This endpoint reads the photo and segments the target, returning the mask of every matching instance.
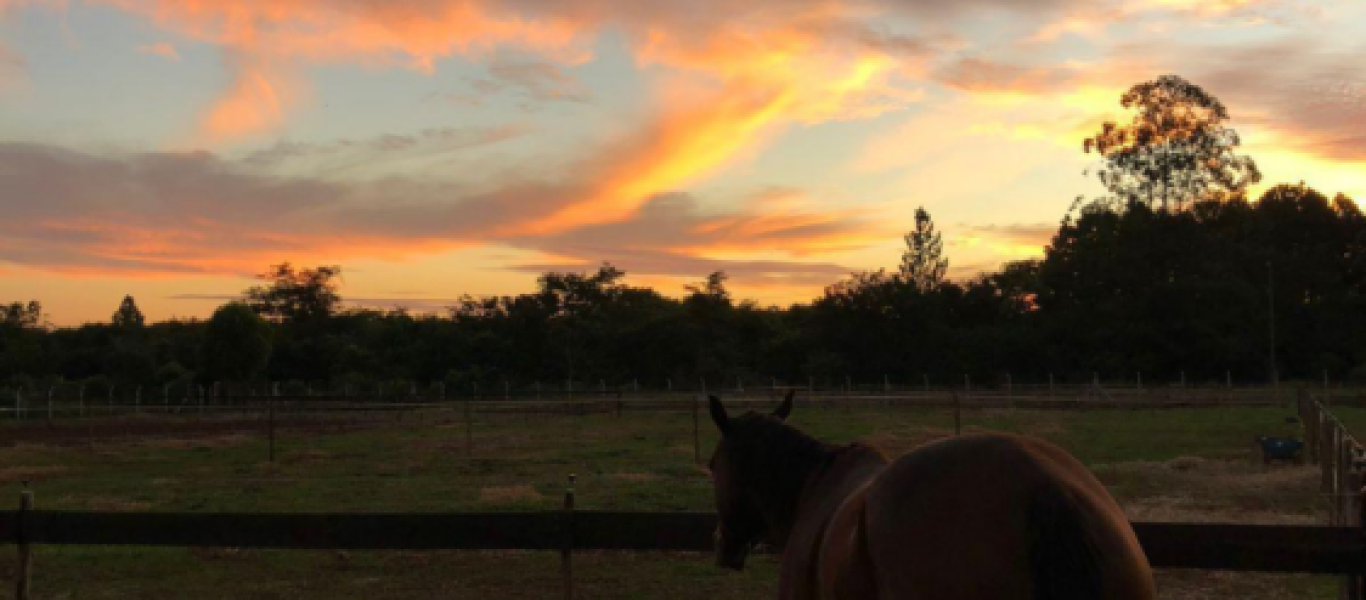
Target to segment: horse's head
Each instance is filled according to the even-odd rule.
[[[747,414],[734,420],[728,416],[724,407],[716,396],[710,396],[710,413],[722,436],[709,463],[714,484],[718,516],[718,527],[715,535],[718,566],[740,571],[751,548],[768,534],[769,524],[758,503],[759,492],[755,487],[756,473],[751,473],[753,461],[747,459],[760,440],[751,439],[750,428],[742,426],[748,421],[759,419],[784,419],[790,414],[794,394],[789,392],[780,406],[770,415]]]

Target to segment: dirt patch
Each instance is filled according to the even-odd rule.
[[[0,468],[0,483],[10,483],[28,481],[38,482],[67,474],[70,469],[60,466],[43,466],[39,467],[10,467]]]
[[[1316,493],[1319,474],[1315,467],[1279,465],[1268,467],[1253,461],[1224,460],[1185,456],[1162,462],[1139,461],[1097,466],[1096,471],[1101,479],[1117,488],[1127,515],[1134,520],[1196,522],[1275,524],[1312,524],[1321,522],[1324,508]]]
[[[480,503],[499,504],[530,502],[539,502],[545,497],[532,487],[528,485],[485,487],[480,489]]]

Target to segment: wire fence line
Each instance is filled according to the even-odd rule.
[[[472,410],[491,412],[543,411],[548,412],[597,412],[619,410],[676,410],[701,397],[714,394],[741,401],[797,392],[804,402],[815,404],[839,403],[845,405],[980,405],[1003,404],[1046,408],[1055,404],[1061,408],[1263,404],[1290,403],[1295,388],[1284,386],[1203,387],[1195,386],[1106,386],[1098,383],[1078,384],[980,386],[966,377],[962,385],[937,387],[855,386],[834,389],[782,384],[776,380],[767,386],[708,387],[703,380],[692,389],[647,389],[637,385],[576,387],[570,382],[557,389],[547,388],[457,391],[440,384],[403,386],[368,390],[347,387],[327,388],[265,382],[259,383],[163,386],[158,389],[109,387],[101,394],[90,393],[84,385],[68,384],[50,386],[45,390],[0,387],[0,418],[17,421],[137,413],[165,414],[250,412],[272,409],[296,412],[384,412],[469,405]],[[1366,402],[1366,388],[1338,387],[1318,391],[1325,404]]]

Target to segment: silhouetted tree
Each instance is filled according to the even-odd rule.
[[[126,295],[119,307],[113,315],[111,320],[114,327],[121,329],[141,329],[144,325],[145,321],[144,316],[137,306],[131,295]]]
[[[341,268],[337,266],[321,266],[311,269],[295,269],[289,262],[271,266],[269,271],[258,276],[266,285],[252,287],[245,292],[245,298],[248,305],[259,314],[275,321],[295,323],[316,321],[333,315],[341,304],[341,298],[337,291]]]
[[[239,381],[252,379],[264,371],[272,352],[272,328],[248,305],[238,302],[232,302],[217,309],[207,324],[202,352],[205,366],[210,377],[221,380]]]
[[[902,255],[898,276],[921,291],[929,291],[940,284],[947,270],[948,260],[942,256],[943,249],[942,236],[936,231],[929,213],[922,208],[917,208],[915,215],[915,229],[904,237],[907,248]]]
[[[35,329],[43,326],[45,321],[41,303],[35,300],[25,303],[16,301],[6,305],[0,305],[0,325],[20,329]]]
[[[1179,76],[1165,75],[1155,80],[1134,85],[1121,97],[1121,106],[1136,111],[1129,125],[1104,122],[1100,132],[1084,141],[1085,152],[1095,151],[1105,158],[1105,167],[1099,171],[1100,180],[1123,206],[1141,203],[1155,210],[1179,209],[1188,203],[1204,199],[1228,197],[1242,194],[1247,186],[1260,180],[1261,175],[1252,159],[1233,152],[1241,142],[1236,132],[1222,124],[1230,118],[1227,109],[1217,98]]]

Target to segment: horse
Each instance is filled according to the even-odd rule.
[[[785,423],[794,402],[790,392],[771,414],[748,413],[731,418],[718,397],[710,396],[709,412],[721,436],[710,462],[718,515],[715,544],[717,566],[741,570],[752,547],[763,542],[781,553],[778,599],[787,600],[909,599],[914,600],[1154,600],[1156,596],[1150,565],[1124,514],[1102,484],[1077,460],[1058,447],[1035,438],[1010,434],[971,434],[928,443],[891,462],[877,449],[858,443],[840,447],[823,443]]]

